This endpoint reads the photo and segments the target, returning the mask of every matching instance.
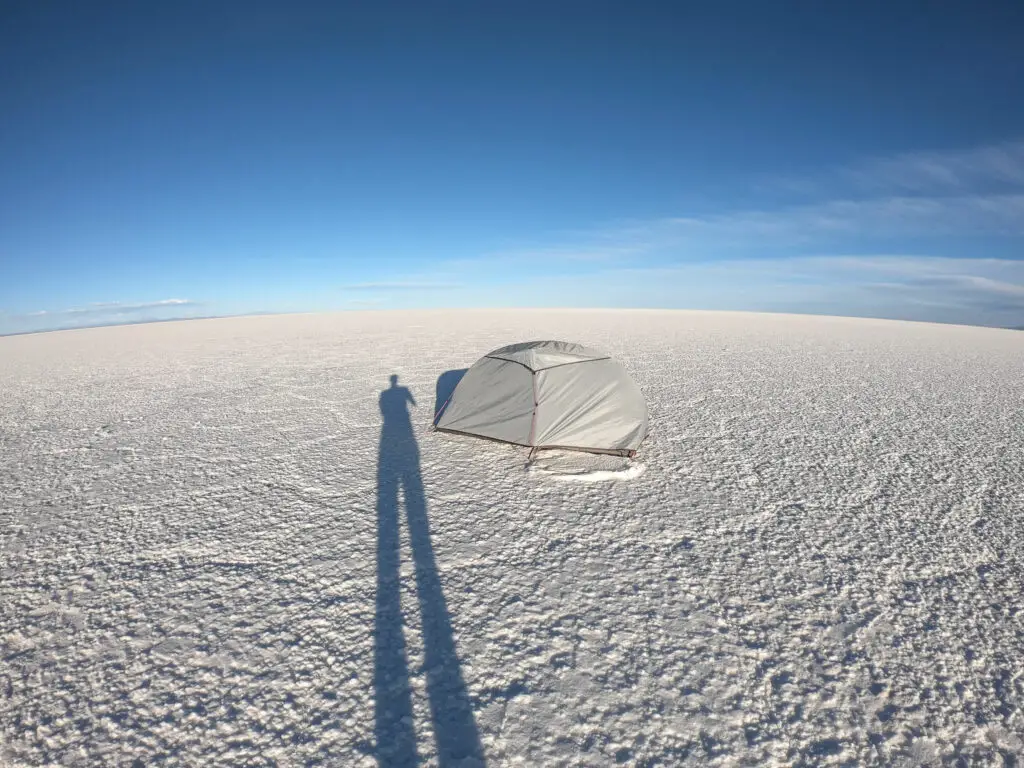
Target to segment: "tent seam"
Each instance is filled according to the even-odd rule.
[[[538,406],[539,406],[537,395],[537,373],[535,370],[531,375],[531,381],[533,396],[533,411],[531,421],[531,426],[528,441],[531,446],[533,446],[535,441],[535,430]]]
[[[591,362],[595,362],[612,359],[610,356],[599,358],[595,358],[584,360],[577,360],[536,369],[535,372],[547,371],[555,368],[578,364],[583,364]]]
[[[504,362],[508,362],[520,365],[525,368],[532,373],[536,372],[526,364],[519,361],[508,359],[509,358],[496,357],[489,355],[485,355],[484,358],[489,359],[498,360]]]
[[[611,356],[607,356],[598,358],[591,358],[583,360],[575,360],[567,362],[535,369],[523,362],[507,358],[488,355],[484,355],[484,358],[502,361],[520,365],[533,373],[537,373],[543,371],[565,366],[612,359]]]

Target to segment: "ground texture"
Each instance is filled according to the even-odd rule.
[[[540,765],[1016,765],[1024,741],[1024,332],[909,323],[751,314],[624,311],[464,311],[314,315],[207,320],[0,338],[0,764],[21,765]],[[556,454],[527,467],[524,449],[428,431],[439,380],[497,346],[537,337],[577,341],[617,356],[637,380],[649,402],[652,430],[633,465],[584,467]],[[398,374],[417,406],[388,397],[388,375]]]

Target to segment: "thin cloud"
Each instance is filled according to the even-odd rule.
[[[495,263],[521,264],[526,263],[587,263],[600,264],[617,261],[641,252],[643,248],[636,244],[618,245],[597,242],[580,246],[523,248],[514,250],[495,252],[487,255],[488,262]],[[600,233],[589,233],[592,238]]]
[[[367,290],[394,291],[450,290],[461,288],[460,284],[442,282],[400,281],[392,282],[370,282],[341,285],[342,290],[360,291]]]
[[[523,263],[543,264],[548,273],[576,274],[626,266],[643,268],[768,256],[783,257],[813,250],[891,246],[896,241],[903,247],[932,247],[936,237],[963,238],[991,237],[1014,238],[1024,237],[1024,140],[954,152],[911,153],[866,161],[855,167],[830,171],[823,175],[788,180],[818,198],[801,204],[740,208],[718,212],[615,222],[604,227],[552,235],[553,242],[442,263],[447,270],[493,281],[511,279]],[[864,197],[865,190],[878,193]]]
[[[202,302],[178,298],[171,298],[148,302],[126,302],[120,301],[98,302],[83,306],[61,309],[47,309],[18,314],[8,313],[1,318],[0,334],[70,329],[190,318],[196,316],[195,308],[202,306]]]
[[[807,264],[819,269],[826,268],[851,272],[873,272],[901,278],[956,277],[970,278],[980,286],[994,290],[1005,290],[1007,286],[1024,285],[1024,261],[1011,259],[975,258],[960,258],[908,255],[819,255],[780,261]]]
[[[361,298],[359,299],[349,299],[347,303],[350,305],[360,307],[370,307],[383,305],[386,301],[382,298]]]
[[[984,234],[1018,236],[1024,234],[1024,194],[924,198],[903,196],[864,200],[833,200],[816,204],[786,207],[775,210],[745,210],[710,216],[669,218],[649,222],[642,233],[644,240],[661,248],[688,242],[734,243],[755,245],[767,242],[790,244],[818,241],[830,237],[862,234],[911,237],[940,234]],[[632,227],[621,236],[637,236],[638,228]]]
[[[1010,260],[978,259],[905,258],[901,259],[863,259],[847,263],[847,268],[851,267],[885,273],[889,278],[886,282],[877,284],[867,283],[864,288],[877,289],[892,294],[903,294],[905,299],[940,307],[972,309],[980,316],[1013,314],[1017,320],[1024,318],[1024,262]],[[824,263],[835,269],[837,264]]]
[[[1007,259],[966,259],[910,255],[827,255],[704,261],[659,266],[611,268],[580,275],[537,278],[506,283],[492,300],[512,307],[527,297],[537,306],[584,306],[674,308],[792,312],[872,317],[1010,327],[1024,325],[1024,262]]]
[[[852,237],[923,238],[938,235],[1024,237],[1024,140],[952,152],[911,153],[871,160],[816,176],[782,179],[778,183],[788,191],[799,189],[801,197],[814,198],[804,203],[741,208],[710,214],[685,215],[619,223],[575,234],[571,242],[533,250],[554,262],[559,254],[588,254],[588,261],[642,264],[653,256],[716,258],[719,247],[731,250],[849,245]],[[486,254],[481,261],[494,259]]]
[[[605,254],[603,259],[592,259],[590,264],[632,264],[643,266],[651,260],[713,260],[728,252],[734,256],[746,252],[763,253],[766,248],[780,249],[836,246],[856,237],[881,237],[910,239],[940,235],[957,236],[971,235],[1024,236],[1024,194],[935,198],[893,197],[868,200],[831,200],[815,204],[784,207],[773,210],[742,210],[712,215],[671,217],[631,223],[620,228],[610,227],[590,233],[577,247],[579,251]],[[483,255],[476,262],[481,265],[497,266],[501,263]]]
[[[184,299],[171,298],[157,301],[136,303],[118,302],[97,302],[86,306],[59,310],[43,310],[27,313],[25,317],[76,317],[97,315],[128,314],[141,313],[149,310],[160,309],[176,309],[200,306],[200,302]]]
[[[648,306],[817,312],[1018,327],[1024,319],[1024,260],[881,254],[843,255],[840,249],[900,246],[909,250],[933,247],[938,238],[959,250],[984,238],[1017,241],[1024,236],[1024,141],[945,153],[914,153],[867,161],[858,166],[806,177],[796,188],[814,197],[806,202],[612,223],[600,229],[553,237],[549,246],[521,252],[548,255],[543,282],[523,277],[496,253],[457,265],[467,274],[484,275],[494,289],[491,300],[502,303],[526,296],[534,305]],[[599,255],[573,263],[558,254]]]
[[[909,192],[937,193],[982,188],[994,185],[1017,187],[1024,186],[1024,139],[962,150],[935,152],[916,152],[901,154],[890,158],[872,159],[840,170],[840,175],[856,185],[868,189],[899,190]]]

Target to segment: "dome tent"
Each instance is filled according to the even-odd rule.
[[[647,407],[640,389],[621,365],[607,355],[580,345],[561,341],[533,341],[506,346],[488,353],[467,370],[450,397],[435,415],[434,426],[439,431],[472,435],[535,448],[560,448],[632,456],[646,435],[648,422]]]

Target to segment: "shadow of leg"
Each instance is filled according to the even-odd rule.
[[[399,385],[399,376],[391,375],[390,386],[379,395],[382,425],[378,471],[378,561],[375,648],[376,731],[379,763],[383,766],[414,765],[417,759],[408,664],[404,640],[400,601],[399,484],[404,498],[413,557],[418,599],[422,620],[427,691],[440,765],[483,766],[483,751],[456,651],[452,628],[432,548],[418,449],[407,407],[416,403],[409,389]]]
[[[416,766],[417,760],[409,675],[400,604],[398,475],[388,464],[387,457],[382,456],[378,469],[378,523],[377,590],[375,622],[375,663],[374,672],[377,756],[379,766]]]
[[[460,762],[473,757],[483,766],[483,751],[457,653],[450,618],[437,569],[431,541],[427,511],[420,472],[418,466],[406,468],[401,474],[410,540],[413,553],[418,597],[422,620],[427,688],[440,765],[469,764]]]

